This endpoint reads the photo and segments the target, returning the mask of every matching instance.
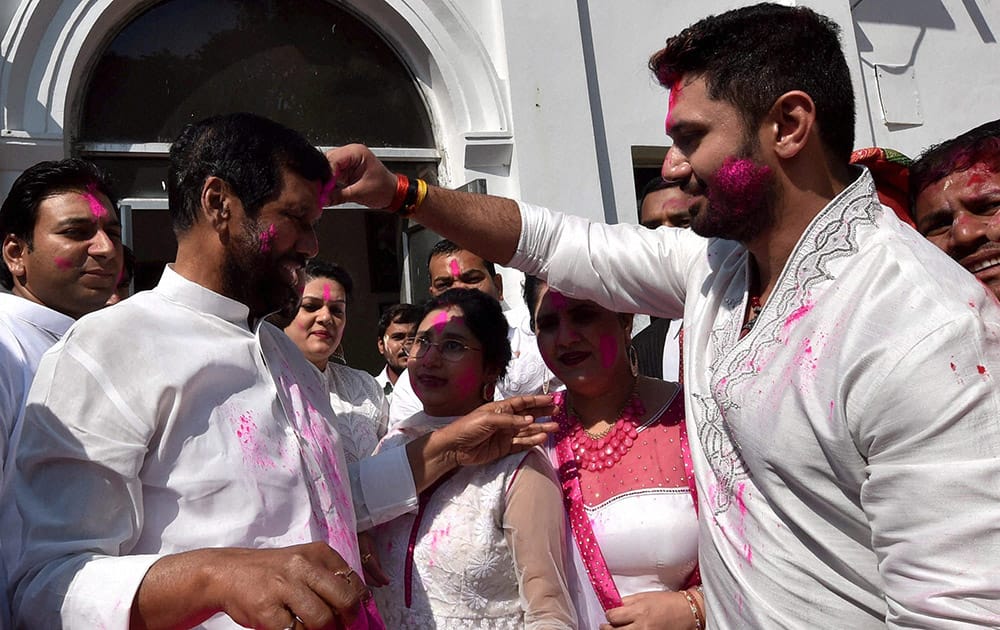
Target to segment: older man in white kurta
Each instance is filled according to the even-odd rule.
[[[597,300],[613,310],[646,312],[668,318],[685,317],[686,403],[702,516],[701,568],[709,599],[710,626],[755,627],[878,628],[888,620],[898,627],[995,627],[1000,621],[1000,393],[994,376],[1000,372],[1000,308],[984,287],[880,205],[867,170],[823,210],[802,235],[757,322],[745,337],[740,336],[747,293],[747,250],[733,241],[701,239],[687,230],[598,225],[521,204],[522,232],[512,266],[540,275],[569,295]]]
[[[355,514],[338,436],[327,419],[333,417],[325,384],[281,330],[261,321],[248,327],[248,307],[189,281],[167,268],[158,288],[80,321],[41,363],[24,415],[31,428],[17,445],[16,460],[19,470],[11,493],[25,517],[27,545],[12,572],[12,584],[21,583],[13,599],[22,621],[38,628],[127,627],[135,592],[151,564],[166,554],[202,547],[279,547],[321,540],[330,543],[359,574],[361,569],[354,532]],[[399,449],[381,462],[393,483],[369,479],[367,497],[377,514],[405,511],[414,493],[405,454]],[[233,627],[233,621],[220,614],[204,627]],[[134,328],[130,322],[144,322],[141,334],[116,335]]]

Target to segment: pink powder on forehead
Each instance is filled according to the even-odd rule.
[[[276,236],[276,228],[274,224],[270,224],[268,228],[259,234],[260,246],[260,253],[268,253]]]
[[[453,258],[449,260],[449,269],[450,273],[453,278],[457,278],[461,276],[461,269],[460,265],[456,259]]]
[[[669,88],[668,105],[668,110],[665,122],[665,131],[669,136],[671,125],[671,118],[679,97],[682,91],[682,84],[680,79],[678,79],[673,82]]]
[[[330,301],[331,297],[331,285],[327,284],[324,284],[323,291],[323,301],[326,302]]]
[[[90,207],[91,212],[96,219],[100,219],[108,215],[108,211],[102,204],[95,195],[97,187],[91,184],[87,186],[87,191],[84,196]]]
[[[448,323],[452,318],[451,314],[446,311],[439,311],[434,317],[432,323],[432,327],[435,331],[440,332]]]
[[[73,267],[73,263],[67,259],[58,256],[53,259],[56,266],[61,270],[67,270]]]
[[[614,336],[610,335],[602,335],[599,341],[599,349],[602,368],[608,369],[614,365],[618,352],[618,343]]]
[[[563,310],[567,307],[568,303],[568,298],[562,294],[557,291],[550,291],[551,301],[553,307],[557,310]]]

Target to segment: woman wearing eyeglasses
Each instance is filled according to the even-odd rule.
[[[547,629],[578,627],[566,586],[564,567],[565,526],[560,491],[545,456],[534,450],[509,456],[486,466],[460,468],[420,495],[418,511],[376,528],[377,549],[391,586],[376,590],[376,599],[388,627],[403,629]],[[492,400],[496,380],[503,375],[511,355],[506,322],[497,300],[474,289],[451,289],[428,302],[414,338],[408,342],[407,374],[424,410],[393,427],[379,448],[402,444],[438,428]]]

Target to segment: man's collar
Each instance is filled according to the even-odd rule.
[[[58,338],[63,336],[75,320],[64,314],[25,298],[10,294],[0,293],[0,310],[5,312],[32,325],[43,329]]]
[[[249,307],[242,303],[217,293],[185,278],[176,272],[173,268],[173,264],[168,264],[165,268],[160,280],[154,291],[173,301],[187,306],[199,312],[211,314],[248,330]]]

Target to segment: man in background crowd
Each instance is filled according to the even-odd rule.
[[[379,319],[377,346],[386,363],[381,372],[375,377],[376,381],[383,389],[387,402],[391,403],[392,392],[400,375],[406,368],[407,355],[404,349],[404,342],[413,336],[420,319],[421,309],[414,305],[403,303],[388,308]]]
[[[918,231],[969,271],[1000,299],[1000,188],[1000,120],[993,120],[926,150],[910,168],[910,188],[913,199],[912,212]]]

